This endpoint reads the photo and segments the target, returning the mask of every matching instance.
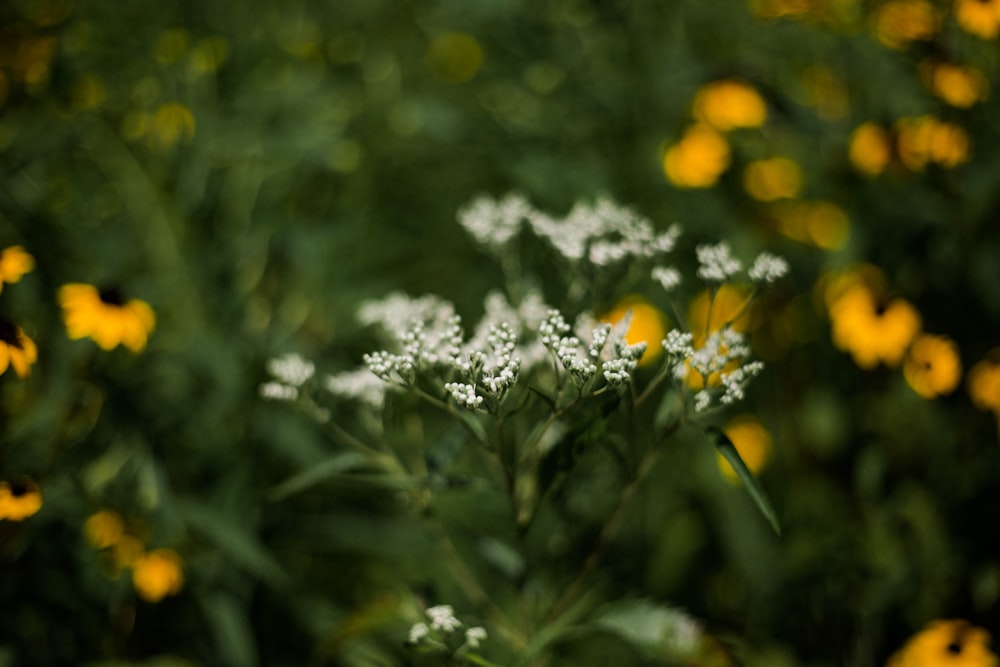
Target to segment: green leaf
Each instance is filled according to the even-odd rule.
[[[238,524],[236,518],[225,514],[203,503],[190,499],[176,499],[175,506],[178,512],[188,526],[203,536],[228,558],[232,564],[245,570],[274,586],[279,586],[288,582],[288,576],[276,560],[244,526]]]
[[[245,612],[233,596],[225,594],[213,594],[200,600],[213,635],[221,662],[228,667],[253,667],[258,664],[257,651],[249,621]]]
[[[645,600],[626,600],[610,604],[599,611],[592,624],[597,628],[609,632],[628,642],[648,655],[656,657],[686,655],[698,650],[700,644],[701,634],[698,624],[688,614],[673,608]]]
[[[544,400],[547,405],[554,411],[556,411],[556,403],[554,399],[541,390],[529,384],[528,389],[535,394]]]
[[[777,535],[781,535],[781,531],[777,516],[759,483],[747,467],[733,444],[723,431],[715,427],[710,427],[705,431],[714,441],[716,448],[732,467],[758,508],[771,525]]]
[[[368,463],[368,459],[357,452],[349,451],[339,453],[305,470],[278,484],[270,490],[268,496],[270,500],[280,500],[305,490],[343,472],[362,467]]]

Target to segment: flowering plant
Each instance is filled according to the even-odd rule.
[[[780,278],[789,270],[784,260],[766,252],[759,254],[744,275],[755,286],[721,322],[711,314],[718,288],[744,274],[743,264],[725,243],[697,246],[697,278],[708,285],[710,297],[706,322],[685,325],[680,319],[658,341],[631,338],[633,310],[617,321],[591,309],[575,313],[572,324],[520,267],[517,241],[523,228],[548,245],[570,277],[567,302],[583,301],[598,288],[603,270],[643,271],[667,304],[682,283],[680,270],[665,263],[680,234],[677,225],[658,233],[651,222],[608,201],[576,206],[564,219],[551,218],[514,194],[501,200],[479,199],[460,213],[459,223],[505,268],[508,289],[487,294],[483,316],[468,334],[454,305],[437,295],[413,297],[397,292],[360,306],[359,320],[377,329],[386,347],[364,355],[365,368],[316,378],[314,363],[292,354],[270,361],[270,379],[259,388],[265,398],[296,402],[329,429],[343,450],[331,460],[330,475],[353,469],[375,470],[394,479],[403,502],[425,516],[438,518],[439,490],[457,487],[474,488],[507,513],[500,532],[477,535],[523,595],[535,576],[529,569],[540,557],[537,540],[563,501],[560,490],[575,484],[593,449],[602,450],[613,471],[607,508],[602,508],[582,559],[574,549],[560,549],[558,555],[574,577],[549,583],[544,595],[534,601],[531,625],[549,628],[596,618],[628,635],[623,617],[655,609],[656,627],[628,637],[654,651],[680,655],[701,651],[698,627],[684,614],[637,598],[609,610],[588,595],[642,485],[656,475],[658,455],[682,429],[707,436],[736,472],[775,531],[778,521],[762,490],[726,434],[712,425],[712,415],[743,399],[746,387],[764,366],[752,356],[746,335],[733,326],[754,300],[758,287]],[[442,553],[453,561],[452,575],[472,606],[524,662],[557,637],[527,632],[477,579],[450,537],[454,526],[440,526]],[[476,651],[488,630],[469,630],[463,644],[447,641],[449,633],[461,626],[448,605],[428,608],[431,624],[419,621],[410,629],[410,644],[478,664],[486,664]],[[359,403],[358,432],[348,432],[341,408],[323,404],[330,397]],[[297,492],[323,479],[311,471],[285,483],[278,494]],[[401,440],[391,429],[400,420],[419,425]]]

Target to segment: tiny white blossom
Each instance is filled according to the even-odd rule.
[[[668,333],[666,338],[662,341],[662,345],[667,354],[674,357],[685,359],[694,354],[693,343],[693,334],[674,329]]]
[[[427,624],[422,622],[420,622],[413,625],[410,629],[408,639],[409,643],[414,644],[428,636],[429,632],[429,628]]]
[[[701,280],[720,283],[724,282],[743,269],[740,261],[732,256],[729,246],[724,241],[714,245],[702,244],[695,249],[700,266],[697,271],[697,275]]]
[[[702,411],[710,405],[711,401],[711,393],[707,390],[702,390],[694,395],[694,407],[696,412]]]
[[[267,371],[278,380],[285,384],[297,387],[301,386],[312,377],[315,371],[315,365],[294,352],[280,357],[274,358],[267,362]]]
[[[767,252],[762,252],[756,259],[748,272],[750,279],[755,282],[771,283],[787,274],[789,269],[788,264],[785,259]]]
[[[377,409],[384,407],[386,389],[393,385],[387,385],[385,381],[375,374],[368,368],[360,368],[355,370],[334,375],[327,375],[324,381],[324,388],[336,397],[359,400]]]
[[[471,409],[476,409],[480,407],[484,400],[483,396],[478,396],[474,385],[462,383],[456,383],[452,382],[445,384],[445,388],[456,402],[465,407]]]
[[[452,632],[463,625],[455,616],[451,605],[438,605],[427,609],[426,612],[431,621],[430,627],[432,630],[441,631],[448,633]]]
[[[295,387],[272,381],[260,385],[259,390],[261,397],[274,400],[290,401],[295,400],[298,396],[298,389]]]
[[[656,281],[667,291],[671,291],[681,284],[682,278],[680,273],[676,268],[672,267],[657,266],[652,269],[651,276]]]
[[[485,628],[477,626],[478,627],[467,628],[465,635],[465,642],[468,647],[473,648],[478,648],[483,640],[487,639],[487,633]]]

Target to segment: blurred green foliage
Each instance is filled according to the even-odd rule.
[[[635,617],[655,632],[666,605],[687,609],[717,641],[712,664],[877,666],[930,618],[962,617],[988,628],[1000,628],[1000,547],[993,527],[1000,510],[997,419],[973,405],[963,385],[934,401],[917,396],[896,369],[863,370],[831,345],[820,277],[863,261],[880,266],[891,289],[916,305],[926,330],[953,338],[968,369],[1000,343],[1000,99],[994,94],[966,109],[950,107],[932,93],[919,71],[927,58],[963,63],[998,82],[1000,49],[956,24],[952,2],[936,2],[933,34],[892,48],[877,39],[886,2],[499,0],[352,0],[234,3],[11,0],[0,9],[0,248],[20,244],[36,258],[36,269],[0,292],[0,315],[22,327],[40,349],[30,379],[0,375],[0,480],[31,476],[45,497],[41,512],[22,522],[0,521],[0,665],[422,665],[403,642],[423,605],[450,603],[465,617],[480,614],[438,548],[440,525],[499,604],[515,608],[525,565],[500,539],[507,509],[474,484],[436,487],[433,520],[401,506],[394,481],[348,459],[308,418],[258,398],[267,358],[298,350],[329,371],[353,368],[374,343],[353,317],[359,302],[394,289],[442,294],[472,319],[503,275],[454,224],[456,210],[479,193],[522,192],[541,208],[563,213],[576,201],[608,194],[665,227],[681,222],[684,248],[723,237],[745,254],[769,247],[789,257],[793,272],[756,311],[755,343],[769,365],[745,406],[770,428],[776,444],[772,464],[760,474],[784,530],[777,538],[741,490],[722,481],[711,448],[689,437],[672,443],[603,563],[595,595],[650,601],[607,611],[597,625],[553,644],[550,664],[659,664],[636,640]],[[769,107],[766,125],[731,134],[732,164],[711,189],[676,189],[664,176],[662,156],[691,122],[691,99],[704,84],[729,77],[748,81]],[[897,160],[878,176],[860,175],[848,159],[851,134],[858,125],[931,114],[965,129],[970,158],[954,168],[909,169]],[[552,587],[572,580],[565,563],[580,565],[621,484],[607,452],[595,446],[580,456],[579,475],[554,492],[559,558],[530,563]],[[137,355],[67,339],[56,295],[61,284],[113,286],[152,305],[158,321],[147,349]],[[777,210],[746,195],[740,176],[748,162],[777,155],[791,157],[802,169],[801,200],[833,202],[850,220],[846,245],[822,249],[783,234]],[[181,593],[148,603],[85,537],[85,520],[103,507],[116,510],[147,549],[172,548],[184,558]],[[402,434],[391,444],[415,461],[426,454],[431,468],[463,470],[461,436],[439,424],[418,435],[403,402],[388,418]],[[559,277],[543,253],[522,259],[552,290]],[[516,650],[494,631],[484,653],[514,665]],[[611,284],[588,305],[599,311],[624,296]],[[334,421],[349,425],[360,419],[351,406],[339,406]]]

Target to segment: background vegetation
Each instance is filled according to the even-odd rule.
[[[755,414],[774,438],[771,459],[759,474],[784,527],[776,537],[740,488],[726,483],[704,443],[677,440],[634,522],[606,557],[601,574],[608,596],[624,593],[686,609],[716,640],[721,665],[879,665],[931,618],[964,618],[986,628],[1000,628],[998,408],[1000,381],[969,394],[968,372],[1000,343],[1000,98],[988,91],[1000,71],[1000,54],[988,19],[958,21],[963,2],[793,0],[643,2],[582,0],[496,1],[89,2],[18,0],[0,7],[0,248],[20,245],[35,258],[35,269],[0,292],[0,315],[22,327],[39,348],[30,377],[0,375],[0,480],[32,480],[45,500],[37,515],[0,522],[0,665],[405,665],[417,660],[403,641],[420,605],[452,603],[461,616],[479,613],[450,581],[423,521],[377,480],[343,475],[279,499],[275,487],[327,460],[337,448],[308,417],[259,398],[268,358],[297,350],[331,373],[352,368],[378,344],[354,317],[360,302],[396,290],[443,295],[473,322],[503,274],[455,224],[456,211],[477,195],[517,191],[554,215],[604,194],[643,214],[661,230],[678,221],[684,230],[677,262],[691,276],[694,245],[726,238],[743,256],[766,248],[788,257],[792,271],[753,315],[755,350],[769,365],[740,410]],[[918,394],[895,362],[861,366],[831,325],[831,276],[864,263],[879,267],[883,291],[913,304],[925,331],[953,340],[966,373],[938,396]],[[766,121],[724,134],[730,159],[706,187],[682,187],[664,171],[664,158],[691,127],[693,98],[708,83],[732,78],[752,86],[766,104]],[[137,354],[67,337],[57,294],[69,282],[114,287],[151,305],[157,320],[147,347]],[[183,587],[155,602],[138,595],[119,554],[88,538],[87,519],[103,509],[116,512],[141,550],[169,549],[182,560]],[[611,634],[592,633],[558,644],[554,664],[660,664]],[[471,553],[475,526],[490,526],[495,508],[477,504],[474,490],[440,490],[439,510]],[[793,160],[798,176],[778,181],[776,199],[747,190],[748,165],[778,156]],[[565,498],[563,524],[588,527],[605,511],[586,485]],[[960,131],[922,145],[900,120],[928,117]],[[964,68],[966,84],[941,84],[933,72],[942,62]],[[599,313],[629,294],[613,284],[588,305]],[[526,254],[524,268],[557,285],[545,256]],[[880,126],[886,143],[852,144],[864,123]],[[495,632],[483,654],[514,661]],[[494,563],[475,572],[483,581],[500,577]],[[358,418],[342,405],[338,424]]]

